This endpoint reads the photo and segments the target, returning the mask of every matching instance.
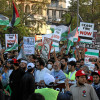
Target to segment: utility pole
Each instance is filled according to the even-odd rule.
[[[79,21],[79,0],[77,0],[77,28],[79,25],[78,26]]]

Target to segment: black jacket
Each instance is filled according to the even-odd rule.
[[[10,76],[10,80],[9,84],[12,91],[11,98],[11,100],[18,100],[19,96],[19,92],[20,84],[22,77],[25,73],[23,69],[19,68],[17,70],[13,70],[13,71]]]
[[[23,100],[27,100],[30,95],[30,94],[34,93],[35,89],[35,82],[34,78],[32,74],[28,72],[26,72],[21,81],[21,84],[20,89],[21,93],[19,94],[21,94],[21,98],[19,99]]]

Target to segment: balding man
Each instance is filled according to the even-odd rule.
[[[58,81],[65,81],[66,77],[64,73],[61,69],[61,63],[58,61],[57,60],[54,64],[54,71],[51,72],[51,75],[54,76],[56,84]]]

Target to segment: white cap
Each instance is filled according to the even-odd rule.
[[[28,69],[34,68],[36,66],[32,63],[28,63],[27,68]]]
[[[20,61],[27,64],[27,61],[26,60],[22,60]]]
[[[48,73],[47,72],[44,76],[44,81],[46,85],[49,85],[52,81],[54,83],[55,82],[55,78],[51,75]]]
[[[76,63],[76,59],[74,58],[70,58],[68,61],[68,62],[75,61]]]

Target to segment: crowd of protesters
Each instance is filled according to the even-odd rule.
[[[84,62],[84,49],[80,54],[79,49],[76,48],[76,52],[74,52],[75,56],[72,56],[74,55],[70,53],[66,54],[63,52],[64,50],[63,48],[60,53],[56,53],[54,52],[50,54],[50,58],[48,61],[41,58],[41,54],[34,54],[27,56],[27,60],[26,58],[17,59],[18,55],[18,52],[13,51],[9,52],[6,52],[2,49],[0,52],[0,100],[100,100],[100,66],[99,57],[94,64],[95,64],[95,66],[94,70],[89,70],[89,68]],[[54,86],[58,84],[62,84],[63,83],[65,84],[64,93],[61,92],[54,89],[53,88]],[[37,89],[37,86],[43,86],[43,88]]]

